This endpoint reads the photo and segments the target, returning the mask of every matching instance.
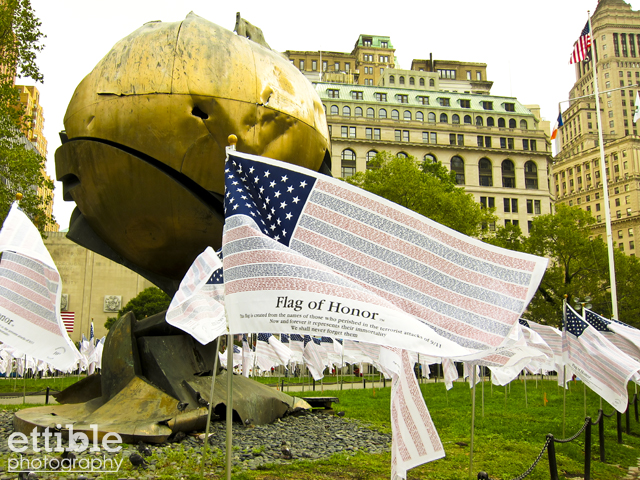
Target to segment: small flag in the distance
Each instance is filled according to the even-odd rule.
[[[637,92],[636,95],[635,103],[635,107],[633,121],[635,124],[640,118],[640,92]]]
[[[581,33],[579,38],[576,42],[569,63],[572,64],[577,63],[586,59],[587,59],[588,55],[591,45],[591,36],[589,22],[588,20],[585,26]]]
[[[553,140],[557,137],[558,129],[563,126],[562,114],[560,113],[559,113],[556,124],[551,135],[551,140]]]
[[[75,313],[73,312],[68,312],[64,311],[59,313],[61,313],[62,320],[66,330],[69,333],[73,333],[75,317]]]

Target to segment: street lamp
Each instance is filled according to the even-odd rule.
[[[581,300],[577,297],[576,296],[573,300],[575,304],[575,310],[579,312],[582,310],[582,315],[584,319],[585,312],[584,314],[584,309],[591,309],[592,307],[591,300],[592,300],[590,296],[586,296],[583,300]]]

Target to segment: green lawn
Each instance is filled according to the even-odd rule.
[[[562,438],[563,394],[554,381],[537,381],[528,379],[526,402],[524,381],[513,381],[510,387],[493,387],[487,382],[484,386],[484,410],[481,384],[476,389],[476,414],[472,478],[477,478],[477,471],[484,470],[495,480],[510,480],[522,474],[538,456],[545,442],[546,434],[551,433],[557,438]],[[408,479],[451,480],[468,479],[471,430],[471,391],[466,383],[457,383],[448,393],[442,383],[420,385],[446,452],[446,458],[409,470]],[[300,480],[325,479],[388,479],[390,472],[390,454],[376,455],[360,453],[354,456],[336,455],[330,459],[313,462],[296,462],[282,466],[270,466],[256,471],[234,472],[233,479],[261,480],[292,479]],[[623,444],[617,444],[616,416],[605,419],[605,441],[606,463],[599,462],[597,425],[593,427],[591,478],[599,480],[619,480],[625,476],[629,466],[635,466],[640,456],[640,423],[636,423],[633,407],[631,413],[631,434],[622,433]],[[335,410],[345,410],[345,418],[363,421],[380,430],[390,432],[389,413],[390,387],[363,390],[346,387],[342,390],[321,390],[316,383],[316,391],[297,392],[297,396],[335,396],[340,398]],[[584,433],[571,443],[555,445],[560,479],[582,476],[584,465]],[[167,463],[167,470],[161,467],[154,474],[159,478],[172,478],[171,462],[177,462],[193,473],[188,478],[224,478],[224,472],[219,471],[224,459],[216,457],[210,465],[201,470],[200,463],[186,455],[182,461],[177,456]],[[566,437],[570,437],[581,428],[584,422],[584,388],[578,381],[567,392]],[[545,480],[549,478],[548,458],[546,452],[538,465],[527,478]],[[587,388],[587,414],[595,419],[598,414],[599,398]],[[615,410],[604,402],[605,413],[610,414]],[[634,387],[630,385],[630,399],[633,399]],[[137,476],[135,472],[126,470],[126,475]],[[201,475],[212,470],[219,473]]]
[[[39,379],[27,378],[28,379],[18,378],[0,378],[0,393],[22,393],[24,389],[27,392],[34,392],[45,391],[48,386],[53,391],[61,391],[79,380],[78,376],[65,376],[63,377],[59,377]],[[80,378],[83,378],[87,375],[82,375]]]

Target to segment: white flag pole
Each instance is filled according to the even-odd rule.
[[[205,457],[208,451],[209,441],[209,436],[213,403],[213,397],[219,356],[220,336],[216,340],[216,344],[214,364],[212,374],[211,387],[209,397],[208,413],[205,432],[205,443],[203,451],[203,457]]]
[[[472,480],[473,470],[473,460],[474,440],[475,418],[475,403],[476,381],[476,366],[472,364],[472,371],[473,369],[472,378],[472,401],[471,424],[470,451],[469,475],[469,479]]]

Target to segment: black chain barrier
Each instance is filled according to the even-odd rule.
[[[586,417],[583,426],[573,435],[565,439],[556,439],[552,434],[548,434],[545,442],[540,452],[535,460],[527,470],[520,475],[510,480],[522,480],[528,476],[535,468],[543,457],[545,450],[548,451],[549,467],[551,480],[559,480],[555,450],[555,443],[568,443],[576,439],[584,432],[585,434],[585,463],[584,480],[591,480],[591,427],[598,424],[600,462],[605,462],[604,435],[604,419],[613,417],[617,412],[617,427],[618,443],[622,443],[621,413],[615,410],[610,414],[606,414],[600,409],[596,420],[592,421],[591,417]],[[628,407],[625,413],[626,417],[626,433],[630,435],[630,406],[634,406],[636,423],[639,421],[638,405],[640,401],[635,393],[633,399],[629,402]],[[478,479],[485,478],[489,478],[485,472],[478,473]]]

